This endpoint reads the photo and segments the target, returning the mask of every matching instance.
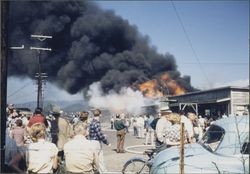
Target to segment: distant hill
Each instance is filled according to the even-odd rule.
[[[62,108],[62,110],[68,113],[73,112],[82,111],[86,109],[87,107],[87,105],[81,102],[82,103],[76,103],[69,105],[66,106]]]
[[[88,106],[86,102],[84,100],[66,101],[58,101],[46,100],[43,102],[44,110],[46,111],[50,110],[52,106],[59,106],[61,110],[63,110],[65,112],[73,112],[80,111],[84,110]],[[28,102],[19,104],[15,104],[15,107],[29,108],[30,109],[33,111],[35,110],[37,104],[36,101],[30,101],[32,102]]]

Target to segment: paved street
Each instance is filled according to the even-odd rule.
[[[133,132],[132,130],[128,133],[126,134],[125,143],[125,148],[127,148],[131,146],[135,146],[139,145],[139,147],[135,148],[137,147],[129,148],[133,151],[138,153],[128,153],[130,152],[122,153],[116,153],[116,131],[105,128],[107,129],[103,129],[105,134],[107,135],[108,139],[111,143],[112,144],[111,148],[105,145],[104,146],[104,157],[107,169],[108,169],[108,172],[113,173],[117,173],[121,172],[123,164],[129,159],[133,157],[137,157],[139,156],[147,158],[145,155],[138,154],[141,152],[143,152],[144,149],[151,148],[151,146],[146,147],[143,144],[145,140],[146,139],[139,139],[133,136]]]

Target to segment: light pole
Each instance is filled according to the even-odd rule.
[[[1,160],[0,167],[0,173],[2,173],[7,172],[4,170],[5,160],[5,151],[6,143],[5,139],[6,135],[6,108],[6,102],[7,96],[6,98],[7,88],[7,67],[8,63],[7,59],[8,37],[8,22],[9,2],[7,1],[1,1],[0,4],[1,13],[0,11],[1,31],[1,37],[0,41],[1,49],[0,55],[1,53],[0,60],[0,82],[1,80],[0,87],[1,87],[0,92],[0,120],[1,124],[0,133],[0,142],[1,146],[0,153],[0,162]]]
[[[47,77],[46,73],[42,73],[41,54],[40,56],[42,50],[43,51],[52,51],[51,48],[32,47],[29,48],[32,50],[37,50],[38,52],[38,73],[36,73],[37,83],[37,107],[43,108],[42,96],[43,98],[42,92],[43,82],[44,82],[46,77]],[[31,35],[32,38],[35,38],[39,40],[40,41],[44,41],[46,39],[51,39],[52,37],[53,36],[37,35]]]

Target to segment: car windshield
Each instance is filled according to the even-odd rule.
[[[212,152],[216,151],[216,150],[218,147],[224,136],[225,132],[226,131],[222,128],[216,125],[211,125],[202,138],[199,142],[203,147]]]

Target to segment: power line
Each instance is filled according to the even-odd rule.
[[[229,65],[230,67],[230,65],[235,66],[249,66],[248,63],[242,63],[234,62],[236,63],[230,62],[225,62],[227,63],[223,62],[202,62],[202,64],[211,65],[221,65],[225,66]],[[178,63],[181,64],[199,64],[196,62],[181,62],[183,63]]]
[[[195,51],[192,43],[191,40],[188,35],[185,28],[180,16],[178,13],[178,12],[175,6],[173,1],[171,0],[172,5],[174,9],[176,15],[179,21],[184,32],[186,38],[188,42],[195,57],[202,72],[208,83],[211,84],[209,78],[208,80],[207,74],[206,74],[202,65],[196,53],[196,51]]]
[[[6,97],[8,97],[8,98],[14,95],[20,91],[24,88],[34,82],[29,82],[23,86],[15,91]]]

